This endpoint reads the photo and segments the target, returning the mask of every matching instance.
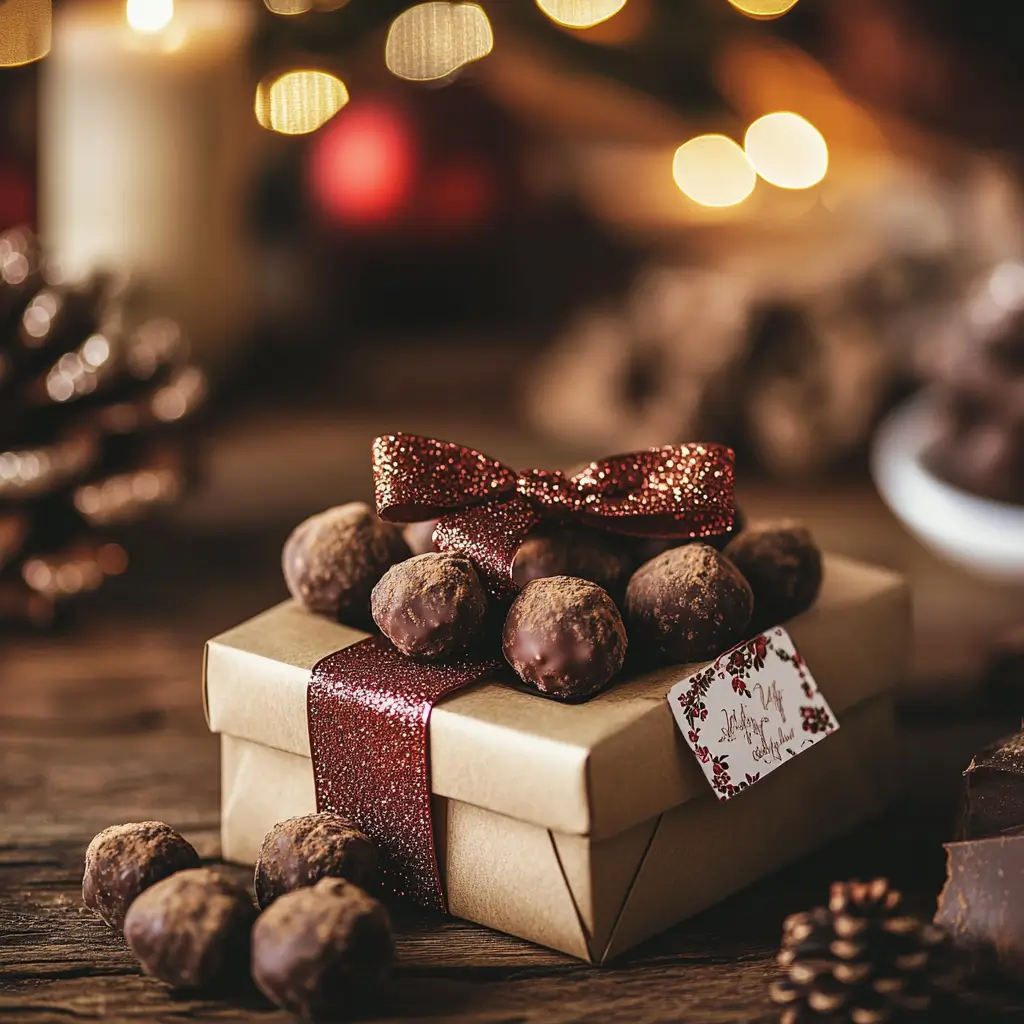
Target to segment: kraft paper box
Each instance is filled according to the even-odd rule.
[[[604,961],[740,889],[881,810],[892,791],[894,744],[892,689],[904,675],[911,639],[909,596],[904,580],[891,573],[828,555],[822,591],[816,606],[786,626],[841,725],[839,730],[728,802],[718,802],[675,724],[665,695],[695,667],[665,669],[620,683],[584,705],[563,705],[495,683],[477,683],[439,702],[430,718],[430,767],[438,857],[452,914],[596,962]],[[208,642],[204,682],[207,719],[222,742],[222,849],[227,860],[252,864],[264,834],[279,820],[316,811],[306,712],[306,688],[311,669],[321,658],[365,636],[286,602]]]

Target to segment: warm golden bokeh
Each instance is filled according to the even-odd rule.
[[[790,10],[796,4],[798,0],[728,0],[734,7],[748,16],[761,19],[770,19],[778,17]]]
[[[17,66],[37,60],[45,56],[50,51],[52,23],[51,0],[7,0],[0,4],[0,66]]]
[[[257,119],[263,127],[284,134],[295,135],[311,133],[323,125],[348,103],[349,95],[345,84],[335,76],[325,71],[313,70],[297,70],[260,83],[257,91],[255,109]]]
[[[726,207],[736,205],[748,197],[756,185],[756,174],[743,150],[734,141],[723,135],[709,134],[693,138],[678,148],[673,159],[673,176],[678,187],[689,198],[704,207]]]
[[[135,31],[145,34],[154,34],[163,30],[170,24],[174,17],[174,0],[126,0],[126,18],[129,24]]]
[[[465,64],[479,59],[490,53],[493,47],[493,35],[490,23],[483,9],[474,3],[429,2],[416,5],[397,17],[389,29],[385,49],[385,60],[390,72],[401,78],[417,81],[437,80],[448,76]]]
[[[804,118],[792,112],[774,112],[757,119],[747,129],[744,142],[745,153],[757,173],[768,182],[781,188],[802,189],[813,186],[824,178],[828,168],[828,151],[826,143],[820,132]]]
[[[561,25],[574,28],[587,28],[598,24],[617,14],[626,5],[626,0],[536,0],[538,7],[553,20]]]

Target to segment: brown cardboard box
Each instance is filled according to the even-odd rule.
[[[561,705],[494,683],[477,683],[437,705],[430,720],[431,776],[439,857],[452,914],[594,961],[602,961],[717,901],[880,810],[889,796],[894,749],[891,690],[904,674],[911,638],[909,595],[901,577],[830,555],[817,605],[787,627],[840,722],[840,730],[729,802],[719,804],[677,731],[665,695],[692,667],[662,670],[623,682],[584,705]],[[222,845],[226,859],[252,864],[264,833],[277,821],[316,809],[304,702],[310,669],[323,657],[364,635],[286,602],[208,642],[204,696],[210,728],[222,736]]]

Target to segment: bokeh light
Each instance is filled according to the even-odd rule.
[[[728,0],[731,5],[743,13],[751,17],[761,19],[771,19],[779,17],[795,6],[798,0]]]
[[[724,135],[708,134],[693,138],[678,148],[673,159],[673,177],[680,190],[689,198],[701,205],[711,207],[726,207],[738,204],[750,195],[756,183],[756,173],[739,145]]]
[[[416,156],[413,132],[406,116],[399,108],[383,101],[366,101],[348,111],[318,138],[309,155],[309,180],[312,196],[318,207],[334,219],[350,226],[366,226],[380,223],[394,217],[406,202],[414,185]]]
[[[554,21],[561,25],[574,28],[587,28],[598,24],[617,14],[626,5],[626,0],[536,0],[538,7]]]
[[[326,12],[337,10],[344,6],[349,0],[263,0],[268,10],[275,14],[289,16],[307,13],[311,11]]]
[[[283,134],[296,135],[309,133],[319,128],[341,110],[349,101],[348,90],[342,81],[328,72],[313,70],[295,70],[270,81],[261,82],[257,90],[255,108],[257,120],[263,127]]]
[[[398,77],[416,81],[443,79],[465,64],[480,59],[490,53],[493,47],[493,35],[489,20],[481,7],[472,3],[431,2],[419,4],[400,14],[391,24],[385,45],[385,61],[390,71]]]
[[[17,66],[40,59],[49,52],[51,44],[52,21],[51,0],[8,0],[0,4],[0,66]]]
[[[759,118],[750,125],[745,135],[744,146],[747,157],[758,174],[771,184],[788,189],[803,189],[811,187],[823,179],[828,169],[828,151],[826,143],[820,132],[804,118],[792,112],[774,112]]]
[[[174,18],[174,0],[126,0],[126,17],[131,28],[140,33],[147,34],[155,34],[166,28]]]

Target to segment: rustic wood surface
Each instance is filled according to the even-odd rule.
[[[257,535],[193,534],[157,529],[133,538],[134,570],[92,601],[61,637],[0,637],[0,1021],[141,1020],[288,1020],[251,993],[229,1000],[197,1000],[144,977],[121,941],[81,905],[80,884],[84,848],[94,832],[114,822],[158,818],[179,827],[209,859],[218,856],[218,744],[205,728],[198,695],[202,640],[282,596],[274,565],[280,530]],[[762,1024],[775,1019],[765,997],[783,916],[821,901],[831,879],[887,873],[925,906],[932,906],[943,877],[942,839],[950,834],[950,794],[938,792],[928,801],[918,799],[630,953],[609,967],[595,968],[506,936],[454,920],[402,916],[398,922],[401,967],[385,998],[359,1018],[376,1021],[538,1022],[673,1022]],[[985,1020],[1021,1020],[1024,1003],[1003,995],[986,999]],[[932,725],[908,732],[908,748],[930,748]],[[978,736],[997,733],[1003,724],[983,720]]]

